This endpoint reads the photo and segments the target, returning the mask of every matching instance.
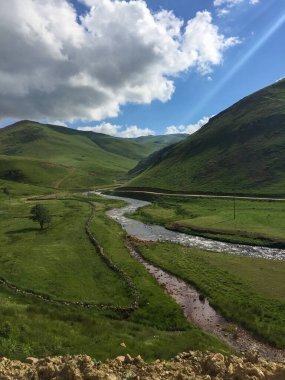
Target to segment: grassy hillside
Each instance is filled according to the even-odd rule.
[[[152,153],[155,149],[159,149],[167,144],[167,140],[158,136],[155,141],[153,136],[144,138],[141,142],[134,139],[124,139],[91,132],[84,132],[53,125],[43,125],[35,122],[23,121],[0,130],[0,179],[56,188],[86,188],[111,184],[115,181],[125,176],[129,169],[135,166],[138,161]],[[170,136],[168,139],[170,143],[178,140]]]
[[[245,98],[213,118],[203,128],[180,143],[165,149],[159,154],[154,154],[152,160],[147,160],[144,172],[130,182],[129,186],[134,187],[156,188],[190,192],[277,194],[285,194],[285,172],[284,168],[285,156],[285,79]]]
[[[192,349],[208,349],[228,352],[228,348],[216,338],[206,334],[186,320],[180,308],[170,296],[165,293],[143,266],[131,257],[124,243],[125,234],[118,224],[106,217],[105,212],[108,208],[120,206],[122,202],[104,199],[91,195],[87,204],[85,196],[61,192],[54,193],[61,199],[43,200],[30,200],[35,191],[33,186],[14,183],[10,198],[0,191],[0,243],[1,247],[0,262],[0,300],[1,304],[0,327],[0,351],[3,356],[23,359],[29,356],[43,356],[61,354],[88,354],[99,360],[128,353],[134,356],[141,354],[147,359],[168,358],[180,351]],[[50,226],[41,231],[38,224],[29,219],[31,208],[41,201],[53,216]],[[116,271],[109,266],[91,243],[85,231],[85,223],[90,214],[91,206],[97,209],[90,224],[90,230],[104,250],[105,254],[122,272]],[[133,294],[128,283],[122,273],[126,274],[139,293],[139,304],[137,309],[126,314],[116,307],[128,308],[133,303]],[[67,302],[93,303],[99,308],[87,308],[80,305],[71,305]],[[4,285],[3,280],[17,287],[18,291]],[[46,189],[38,189],[38,196],[46,193]],[[40,299],[32,295],[32,291],[45,297]],[[30,195],[28,199],[23,197],[24,192]]]

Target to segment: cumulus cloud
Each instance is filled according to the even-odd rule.
[[[48,124],[50,124],[58,126],[68,127],[68,126],[64,121],[60,120],[41,120],[41,123]]]
[[[233,7],[237,5],[246,1],[250,4],[253,5],[254,5],[258,4],[260,0],[214,0],[214,6],[218,8],[217,12],[219,17],[227,15]]]
[[[124,127],[120,125],[111,124],[111,123],[104,122],[100,124],[95,126],[82,126],[77,128],[78,130],[85,131],[89,131],[98,133],[102,133],[118,137],[131,138],[139,137],[142,136],[155,135],[154,131],[148,128],[140,128],[134,125],[135,126],[130,126]]]
[[[78,19],[76,11],[68,0],[9,0],[9,4],[5,1],[0,1],[0,117],[27,118],[72,121],[76,119],[100,121],[108,117],[116,117],[120,111],[120,107],[130,102],[140,104],[148,104],[155,100],[165,102],[170,99],[175,89],[174,78],[180,73],[190,69],[197,70],[204,74],[211,71],[214,66],[222,63],[224,50],[238,43],[238,38],[225,37],[213,23],[211,14],[206,11],[197,13],[195,17],[186,23],[175,16],[173,12],[164,10],[152,13],[144,0],[121,1],[117,0],[81,0],[87,5],[87,12]]]
[[[182,125],[177,126],[175,125],[168,126],[166,129],[165,134],[175,134],[179,133],[192,134],[208,123],[210,119],[210,117],[203,117],[203,118],[199,120],[196,124]]]

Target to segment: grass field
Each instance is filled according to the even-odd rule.
[[[164,225],[168,228],[191,234],[198,235],[210,238],[237,243],[285,247],[285,221],[284,217],[285,211],[285,202],[271,201],[261,201],[235,200],[235,219],[234,216],[234,200],[228,199],[185,198],[161,196],[150,196],[153,204],[138,210],[132,217],[147,223]]]
[[[174,274],[193,284],[209,299],[210,303],[220,310],[225,317],[240,324],[268,342],[281,348],[285,348],[285,288],[284,284],[285,272],[285,263],[266,260],[209,252],[168,243],[150,243],[140,244],[136,243],[137,247],[144,257]]]
[[[99,360],[128,353],[132,355],[142,354],[146,359],[168,358],[180,351],[192,349],[211,349],[215,351],[229,352],[228,348],[217,339],[204,333],[198,328],[187,322],[180,308],[160,287],[141,264],[137,263],[129,254],[124,245],[124,234],[119,226],[105,216],[105,210],[120,203],[91,196],[95,210],[95,215],[90,227],[108,257],[127,274],[139,292],[139,308],[129,315],[110,310],[85,309],[78,307],[48,303],[0,287],[1,314],[0,319],[0,355],[22,359],[28,356],[37,356],[86,353]],[[27,201],[27,197],[38,194],[47,194],[48,190],[22,184],[18,185],[14,184],[11,188],[11,199],[1,191],[0,196],[0,247],[0,276],[20,288],[28,289],[48,295],[53,299],[91,302],[116,306],[130,306],[132,298],[124,280],[119,274],[111,270],[99,256],[85,234],[84,225],[91,212],[84,196],[58,193],[59,198],[65,196],[70,199],[62,200],[41,201],[52,213],[52,221],[50,227],[41,232],[38,225],[28,218],[31,207],[38,201]],[[0,185],[4,187],[7,183],[2,181]],[[123,341],[128,348],[120,346]]]

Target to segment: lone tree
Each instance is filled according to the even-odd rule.
[[[39,223],[41,228],[42,231],[43,229],[45,224],[49,224],[51,221],[51,217],[49,211],[45,206],[38,204],[31,209],[31,219],[34,221]]]

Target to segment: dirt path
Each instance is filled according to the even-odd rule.
[[[220,199],[227,199],[248,200],[254,200],[259,201],[257,200],[272,201],[285,201],[285,198],[262,197],[246,196],[223,195],[203,194],[192,194],[174,193],[158,192],[154,191],[132,190],[122,190],[122,192],[128,194],[128,193],[141,194],[159,195],[181,197],[199,198]],[[120,190],[118,188],[114,190]]]
[[[61,185],[64,181],[75,173],[76,169],[73,167],[68,169],[68,174],[63,177],[57,181],[54,182],[52,186],[57,189],[59,189]]]

